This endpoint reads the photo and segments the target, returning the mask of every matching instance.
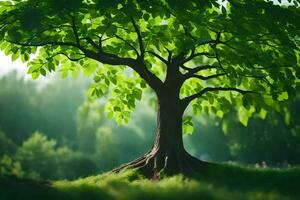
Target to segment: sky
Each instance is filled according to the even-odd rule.
[[[26,74],[27,68],[26,69],[26,64],[22,63],[19,59],[13,62],[12,61],[10,56],[5,56],[4,52],[1,52],[0,50],[0,76],[2,76],[10,71],[18,69],[17,70],[18,72],[22,74]]]

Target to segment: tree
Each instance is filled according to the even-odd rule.
[[[191,116],[183,117],[184,112],[191,103],[194,112],[198,113],[202,110],[215,113],[221,117],[234,105],[238,108],[239,117],[244,124],[254,111],[265,112],[271,108],[281,109],[279,102],[298,92],[300,75],[299,62],[299,15],[298,0],[294,0],[290,6],[274,5],[272,1],[254,0],[230,0],[222,2],[214,0],[201,1],[165,0],[135,0],[131,1],[121,0],[50,0],[44,1],[26,0],[1,1],[1,49],[7,54],[11,54],[13,60],[20,58],[27,63],[33,78],[55,71],[61,71],[64,77],[71,71],[74,75],[81,70],[88,76],[93,75],[95,82],[89,91],[90,96],[100,96],[108,92],[111,98],[106,106],[107,113],[116,118],[118,122],[127,121],[135,106],[135,101],[141,99],[142,91],[149,86],[157,96],[157,123],[156,138],[151,150],[140,158],[115,170],[117,171],[125,167],[137,168],[146,175],[157,177],[162,172],[169,174],[181,172],[191,173],[205,168],[208,164],[193,157],[185,151],[182,140],[182,130],[192,132]],[[30,54],[35,54],[35,58],[30,59]]]
[[[72,150],[66,146],[58,146],[56,139],[50,139],[44,134],[39,132],[35,132],[26,140],[22,144],[18,149],[15,155],[16,160],[21,164],[23,171],[23,175],[26,177],[33,178],[56,179],[73,179],[77,177],[90,175],[96,173],[97,169],[96,165],[91,159],[86,156],[84,156],[80,153]]]

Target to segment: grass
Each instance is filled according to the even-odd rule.
[[[280,169],[255,169],[226,165],[219,165],[202,172],[197,177],[189,178],[179,175],[165,178],[158,181],[149,180],[145,179],[134,171],[125,171],[118,174],[112,174],[108,173],[96,176],[89,177],[71,181],[64,180],[53,182],[41,182],[30,180],[7,177],[0,178],[0,199],[3,200],[33,200],[37,199],[46,200],[115,200],[154,200],[158,199],[165,200],[175,200],[179,199],[196,200],[212,200],[216,199],[225,200],[232,200],[236,199],[241,200],[295,200],[300,199],[300,168]]]

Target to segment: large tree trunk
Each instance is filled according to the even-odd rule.
[[[184,109],[182,109],[179,103],[179,98],[177,102],[176,98],[160,97],[158,100],[157,125],[156,135],[154,143],[151,150],[143,156],[139,158],[134,161],[124,165],[114,170],[116,173],[122,169],[127,168],[137,168],[144,176],[155,178],[159,178],[162,174],[171,175],[179,173],[192,174],[206,167],[207,163],[201,161],[187,153],[184,148],[182,136],[182,118]]]

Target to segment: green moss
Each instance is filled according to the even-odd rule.
[[[131,170],[124,171],[118,174],[105,173],[101,175],[84,178],[73,181],[63,180],[49,184],[46,182],[39,182],[9,177],[4,177],[0,179],[0,199],[20,199],[24,200],[28,199],[79,200],[102,200],[152,200],[157,199],[166,200],[170,199],[175,200],[186,199],[190,200],[195,199],[202,199],[209,200],[220,199],[224,200],[228,199],[271,200],[279,200],[300,199],[300,193],[298,189],[300,177],[300,168],[282,169],[257,169],[245,168],[228,165],[220,165],[204,171],[196,177],[187,177],[180,175],[165,178],[161,180],[151,180],[145,179],[135,171]]]

